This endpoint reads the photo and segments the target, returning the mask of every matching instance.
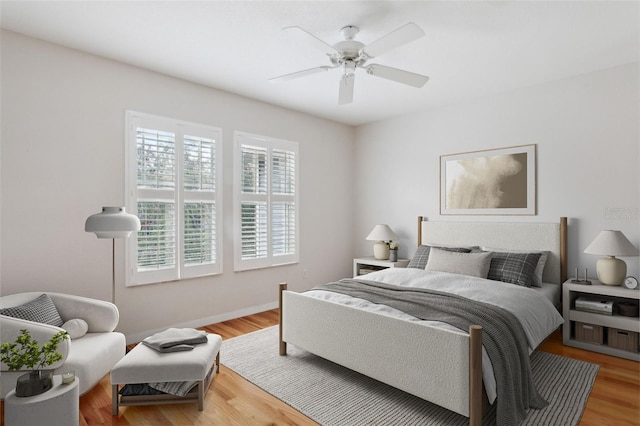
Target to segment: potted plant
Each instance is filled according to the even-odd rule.
[[[51,370],[42,370],[43,368],[56,362],[62,359],[63,355],[57,352],[59,344],[64,340],[69,338],[68,333],[63,330],[52,336],[49,342],[40,346],[37,341],[33,340],[28,330],[22,329],[20,334],[14,343],[4,343],[0,344],[0,361],[7,365],[10,371],[18,371],[25,367],[32,370],[32,371],[19,377],[16,384],[15,394],[19,397],[34,396],[49,390],[53,385],[52,377],[53,375]]]

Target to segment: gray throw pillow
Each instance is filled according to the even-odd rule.
[[[527,287],[531,287],[533,282],[533,278],[541,253],[519,253],[493,252],[489,273],[487,278],[491,280],[501,281]]]
[[[420,245],[414,255],[407,266],[409,268],[425,269],[428,261],[430,251],[432,247],[435,248],[448,251],[455,252],[467,253],[471,252],[471,249],[462,247],[442,247],[438,246]]]
[[[35,322],[53,325],[59,327],[64,323],[50,297],[46,294],[42,294],[41,296],[31,301],[18,306],[5,308],[0,310],[0,314],[3,315]]]
[[[492,252],[472,253],[453,252],[432,248],[427,264],[426,270],[452,273],[483,278],[487,278],[492,256]]]

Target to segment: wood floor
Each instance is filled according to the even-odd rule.
[[[212,384],[205,401],[205,410],[199,413],[195,404],[183,404],[137,407],[121,407],[119,417],[111,416],[111,388],[108,375],[98,385],[80,399],[81,425],[231,425],[315,425],[316,423],[224,367],[224,360],[223,366]],[[541,346],[541,350],[598,364],[600,369],[580,424],[582,426],[625,425],[640,425],[640,364],[636,362],[563,346],[561,332],[556,332]],[[266,312],[204,327],[206,331],[218,334],[226,339],[278,324],[278,310],[271,310]]]

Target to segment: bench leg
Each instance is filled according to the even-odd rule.
[[[204,407],[204,403],[205,385],[205,380],[202,380],[198,382],[198,411],[203,411]]]
[[[216,373],[219,373],[220,367],[220,352],[218,352],[216,356]]]
[[[112,416],[117,416],[119,413],[119,402],[118,391],[119,386],[118,384],[114,384],[113,386],[112,384]]]

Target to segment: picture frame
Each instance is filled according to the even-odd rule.
[[[536,144],[475,151],[440,156],[440,215],[536,215]]]

